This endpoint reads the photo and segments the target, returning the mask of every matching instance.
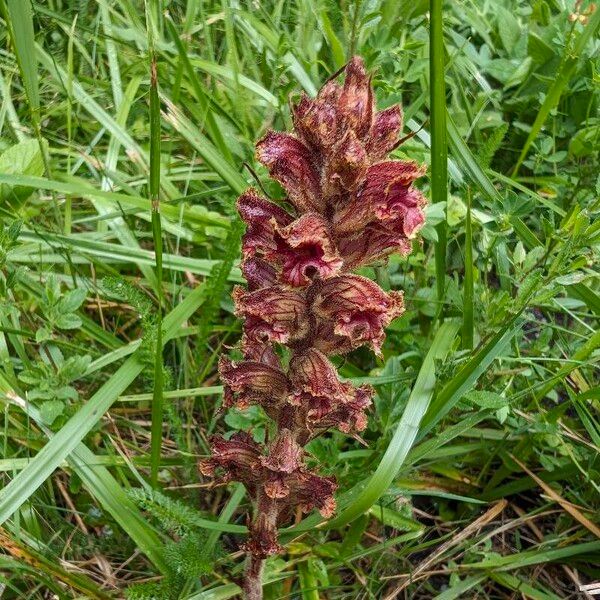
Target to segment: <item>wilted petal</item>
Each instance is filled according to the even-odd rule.
[[[329,518],[334,514],[336,507],[335,499],[333,495],[337,489],[337,485],[334,478],[318,476],[310,472],[296,472],[289,478],[290,496],[301,508],[304,513],[310,512],[313,508],[317,508],[324,518]]]
[[[356,236],[343,235],[338,242],[340,254],[344,257],[344,263],[348,269],[354,269],[362,265],[370,264],[385,257],[393,252],[397,252],[404,256],[410,253],[412,244],[403,231],[404,220],[383,225],[379,223],[373,223],[367,226]]]
[[[236,432],[229,441],[219,436],[213,436],[210,441],[212,456],[199,462],[199,467],[202,474],[208,476],[214,475],[216,469],[221,468],[225,473],[224,477],[226,481],[231,479],[251,483],[254,478],[253,473],[260,468],[261,447],[247,432]]]
[[[315,213],[307,213],[279,232],[279,242],[277,254],[273,255],[272,259],[282,261],[282,280],[293,286],[307,285],[316,275],[321,279],[325,279],[336,274],[341,267],[342,262],[329,235],[327,224],[321,216]]]
[[[275,403],[286,395],[288,387],[287,377],[282,371],[262,362],[252,361],[233,362],[226,357],[222,357],[219,362],[219,373],[224,386],[224,407],[236,406],[241,409],[246,408],[252,404]]]
[[[338,140],[338,122],[340,117],[337,104],[342,87],[331,81],[322,87],[316,99],[310,99],[304,95],[293,109],[293,118],[295,130],[307,145],[314,147],[318,151],[328,151]]]
[[[368,164],[368,159],[367,154],[363,145],[358,139],[353,130],[348,130],[346,134],[333,150],[329,161],[323,183],[323,187],[328,197],[346,190],[353,190],[357,184],[364,176],[366,172]]]
[[[369,406],[372,393],[371,388],[365,386],[356,388],[349,383],[340,381],[335,368],[324,354],[315,349],[309,349],[294,359],[291,364],[289,376],[293,393],[287,398],[291,404],[301,407],[306,419],[306,427],[310,430],[327,429],[333,427],[347,433],[353,429],[359,431],[366,427],[366,416],[363,411]]]
[[[277,249],[274,238],[276,226],[284,227],[292,221],[292,217],[282,208],[262,197],[254,189],[249,189],[237,200],[237,208],[242,220],[246,223],[247,227],[242,244],[244,257],[251,257],[258,253],[263,253]]]
[[[272,264],[263,259],[254,256],[243,260],[241,264],[241,270],[248,284],[248,289],[252,291],[274,285],[277,281],[278,276],[277,271]]]
[[[375,120],[370,132],[366,146],[369,157],[372,162],[377,161],[385,157],[394,147],[399,139],[403,124],[402,109],[398,105],[389,108],[376,114]]]
[[[354,349],[364,343],[371,345],[377,354],[379,353],[385,336],[384,329],[392,320],[403,312],[403,301],[401,292],[394,292],[386,293],[373,281],[364,277],[356,275],[344,275],[329,279],[324,282],[314,306],[316,312],[324,320],[332,319],[335,334],[346,338]]]
[[[338,107],[352,128],[360,139],[366,136],[370,130],[373,122],[374,103],[370,79],[365,70],[362,58],[354,56],[348,63],[345,70],[345,82],[338,103]]]
[[[265,468],[278,473],[291,473],[299,469],[302,463],[303,450],[298,444],[289,430],[283,429],[270,447],[268,455],[261,458],[261,463]]]
[[[274,286],[251,292],[247,292],[237,285],[232,294],[236,309],[236,315],[245,318],[244,331],[247,337],[263,343],[268,342],[288,343],[290,341],[302,338],[306,334],[308,326],[306,301],[303,294],[285,288],[281,286]]]
[[[318,210],[321,206],[321,194],[318,167],[314,162],[314,157],[306,145],[292,135],[270,131],[256,144],[256,153],[258,160],[268,168],[272,178],[279,182],[286,190],[292,203],[301,211]]]
[[[270,343],[262,341],[244,334],[242,338],[242,349],[244,356],[247,360],[251,360],[266,364],[278,369],[281,369],[281,362],[279,357]]]
[[[374,164],[367,171],[365,181],[358,191],[354,200],[336,214],[334,226],[336,235],[353,234],[363,229],[367,224],[376,220],[383,222],[401,219],[414,224],[418,215],[422,213],[426,201],[422,194],[411,185],[415,179],[422,176],[425,171],[423,167],[412,161],[387,161]],[[413,225],[402,228],[405,234],[413,235],[416,231]]]
[[[321,396],[338,397],[345,393],[345,388],[343,383],[339,380],[336,369],[323,353],[313,348],[311,348],[294,357],[290,367],[289,378],[295,392],[301,393],[304,392],[316,396]]]
[[[368,386],[362,386],[357,388],[353,388],[344,401],[338,404],[331,410],[324,414],[316,415],[309,410],[308,418],[313,420],[318,427],[327,428],[335,427],[344,433],[349,433],[353,431],[361,432],[366,428],[368,420],[365,411],[371,404],[371,400],[373,393],[373,389]]]

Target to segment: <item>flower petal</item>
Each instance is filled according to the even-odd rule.
[[[403,118],[401,106],[397,105],[389,108],[376,114],[374,122],[366,145],[370,160],[374,162],[382,159],[392,150],[398,141],[403,125]]]
[[[292,109],[295,130],[305,143],[320,152],[327,152],[338,140],[338,131],[340,116],[337,108],[337,104],[342,87],[331,80],[321,88],[316,99],[310,99],[304,94],[301,99]]]
[[[328,198],[333,196],[342,194],[346,190],[353,190],[364,176],[368,166],[368,157],[363,144],[359,140],[353,130],[349,129],[346,134],[335,147],[328,162],[323,182],[324,195]]]
[[[345,70],[345,82],[338,103],[339,110],[344,115],[359,139],[364,138],[370,130],[373,122],[374,102],[370,79],[365,70],[363,60],[355,55],[348,63]]]
[[[282,280],[293,286],[301,286],[309,284],[314,277],[325,279],[334,275],[341,269],[342,261],[330,237],[326,222],[321,216],[315,213],[307,213],[286,227],[279,231],[279,242],[277,252],[271,258],[282,261]]]
[[[387,226],[379,223],[368,224],[358,235],[353,236],[343,235],[338,243],[340,253],[344,258],[344,264],[349,269],[354,269],[362,265],[368,265],[387,256],[393,252],[397,252],[404,256],[411,252],[412,244],[403,231],[404,219],[399,222],[391,223]]]
[[[290,496],[301,508],[304,513],[310,512],[313,508],[317,508],[324,518],[329,518],[334,514],[336,507],[335,499],[333,495],[337,489],[337,485],[333,477],[322,477],[309,472],[296,472],[289,478]]]
[[[241,409],[246,408],[252,404],[262,404],[267,401],[271,403],[276,402],[278,398],[282,399],[287,393],[288,389],[287,377],[281,370],[264,363],[255,361],[244,361],[235,363],[223,356],[219,362],[219,371],[221,379],[224,384],[224,407],[236,406]]]
[[[308,327],[306,302],[303,294],[287,289],[282,286],[274,286],[246,293],[241,287],[236,286],[232,294],[236,308],[235,315],[245,318],[244,332],[247,337],[264,343],[269,342],[287,343],[301,338],[306,334]]]
[[[256,151],[257,159],[268,168],[271,177],[280,183],[286,190],[292,203],[301,211],[317,210],[321,208],[321,194],[318,168],[314,161],[314,156],[306,145],[290,134],[269,131],[256,145]]]
[[[258,253],[263,254],[268,251],[273,251],[277,247],[274,238],[276,226],[284,227],[292,221],[292,217],[282,208],[262,197],[253,189],[248,189],[237,201],[237,209],[242,219],[248,226],[243,237],[243,256],[251,257]]]
[[[225,473],[223,480],[227,481],[231,479],[244,482],[252,482],[255,477],[253,473],[260,467],[260,458],[262,454],[262,447],[246,432],[237,432],[228,441],[220,436],[213,436],[210,441],[212,456],[199,462],[199,467],[202,474],[206,476],[213,476],[216,469],[221,468]]]
[[[270,446],[268,455],[261,458],[261,463],[265,468],[278,473],[291,473],[299,469],[302,463],[303,451],[294,438],[290,430],[282,429],[275,441]]]
[[[241,264],[241,269],[250,291],[272,286],[277,282],[278,274],[274,266],[265,260],[257,257],[250,257],[244,259]]]
[[[409,213],[413,213],[408,219],[413,222],[416,212],[421,212],[426,202],[425,198],[417,189],[412,187],[412,182],[424,174],[425,168],[412,161],[387,161],[371,165],[367,171],[364,183],[358,191],[354,199],[344,208],[338,211],[334,219],[334,226],[336,235],[352,234],[363,229],[367,224],[375,220],[386,221],[405,219]],[[414,233],[414,229],[409,228],[410,234]]]
[[[404,312],[402,292],[394,292],[386,293],[373,281],[364,277],[356,275],[342,275],[325,281],[313,306],[316,312],[321,319],[333,321],[334,333],[347,339],[353,349],[364,344],[370,344],[378,355],[385,336],[384,329],[392,320]]]
[[[287,401],[298,407],[297,411],[304,415],[304,426],[310,431],[335,427],[346,433],[354,429],[359,431],[365,428],[367,420],[364,411],[371,403],[372,389],[366,386],[355,388],[349,383],[340,381],[335,368],[324,354],[313,348],[295,357],[291,364],[289,375],[292,392]]]

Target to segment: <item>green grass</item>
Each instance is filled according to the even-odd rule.
[[[269,128],[290,129],[289,103],[303,91],[310,95],[356,51],[371,69],[379,107],[403,103],[407,133],[416,132],[393,155],[425,162],[430,169],[420,185],[431,202],[422,243],[408,259],[397,257],[365,274],[404,291],[408,312],[390,327],[382,361],[360,350],[339,365],[344,378],[376,386],[377,397],[363,441],[334,434],[309,449],[339,484],[337,517],[325,524],[315,513],[281,527],[287,553],[267,563],[265,598],[392,598],[398,589],[409,598],[575,598],[579,585],[600,580],[600,543],[594,536],[600,510],[599,244],[600,60],[597,41],[600,10],[590,13],[586,2],[461,1],[203,0],[0,0],[2,51],[0,58],[0,505],[0,583],[4,598],[234,598],[243,566],[238,546],[246,530],[247,498],[239,484],[210,488],[195,469],[212,433],[243,429],[263,433],[267,422],[258,410],[219,412],[222,389],[215,370],[219,355],[235,351],[241,333],[229,295],[233,284],[242,281],[238,264],[241,227],[234,210],[235,198],[258,177],[273,197],[281,193],[253,158],[253,145]],[[508,500],[500,515],[484,517],[502,499]]]

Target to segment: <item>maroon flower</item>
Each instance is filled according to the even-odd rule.
[[[282,399],[286,395],[288,387],[286,375],[279,369],[263,362],[249,360],[238,363],[234,363],[223,356],[219,362],[219,373],[224,384],[224,407],[234,407],[242,409],[254,404],[259,404],[276,402],[278,398]]]
[[[285,210],[262,197],[253,189],[249,189],[238,199],[237,204],[238,211],[247,227],[243,240],[242,248],[244,257],[251,257],[258,253],[263,254],[270,251],[275,251],[277,247],[274,239],[276,228],[288,225],[293,219]]]
[[[370,156],[373,161],[382,159],[397,145],[402,127],[402,110],[400,106],[393,106],[377,114],[367,142],[367,150]]]
[[[269,131],[256,146],[256,154],[259,161],[267,167],[272,178],[279,182],[288,193],[290,200],[299,211],[317,211],[322,207],[318,169],[313,161],[314,156],[303,143],[291,135]]]
[[[307,318],[307,308],[304,296],[300,293],[285,288],[281,286],[274,286],[246,293],[240,286],[234,288],[233,295],[237,316],[245,318],[244,332],[247,337],[262,343],[269,342],[287,343],[300,338],[306,333],[308,327]]]
[[[212,456],[201,461],[199,467],[203,475],[212,476],[218,470],[223,471],[222,481],[232,480],[251,482],[253,478],[253,474],[260,466],[261,448],[247,432],[236,432],[229,441],[219,436],[214,436],[210,439]]]
[[[293,286],[300,286],[307,285],[316,275],[323,280],[336,274],[340,269],[343,262],[336,250],[329,234],[327,224],[321,216],[315,213],[307,213],[283,229],[279,230],[279,238],[278,251],[272,255],[272,259],[282,261],[282,280]]]
[[[247,227],[243,240],[241,268],[249,289],[234,288],[235,314],[244,319],[242,345],[245,360],[235,363],[223,357],[219,364],[225,407],[259,404],[274,423],[265,444],[257,444],[248,433],[237,433],[228,440],[214,436],[211,441],[212,456],[200,463],[202,473],[243,482],[256,508],[247,542],[241,547],[252,556],[246,579],[261,577],[255,562],[282,551],[277,539],[277,527],[293,516],[297,508],[306,513],[316,508],[326,519],[335,513],[336,480],[308,470],[303,445],[333,427],[350,435],[365,429],[373,391],[369,386],[355,386],[340,379],[328,356],[344,354],[365,344],[381,355],[385,326],[404,312],[402,291],[385,292],[374,281],[350,272],[394,253],[409,254],[414,238],[424,222],[425,199],[413,182],[424,174],[424,168],[413,161],[385,159],[401,141],[402,111],[396,106],[377,113],[370,81],[361,59],[355,56],[346,67],[343,85],[331,79],[312,100],[304,95],[292,109],[294,134],[269,131],[257,144],[256,157],[286,190],[288,211],[250,189],[240,197],[236,206]]]
[[[423,168],[412,161],[389,161],[373,164],[367,171],[365,179],[354,200],[335,215],[335,231],[338,236],[355,233],[359,227],[363,227],[372,222],[382,222],[395,221],[396,227],[400,225],[400,231],[408,238],[413,237],[416,231],[424,222],[423,206],[427,203],[421,193],[412,186],[413,181],[423,174]]]
[[[311,348],[295,358],[291,366],[289,375],[292,392],[288,398],[290,404],[302,408],[306,428],[310,431],[336,428],[348,434],[351,430],[361,431],[366,427],[367,419],[364,410],[370,405],[373,390],[367,386],[355,388],[349,383],[341,382],[334,367],[324,354],[315,349]]]
[[[248,284],[248,289],[252,291],[274,285],[278,279],[278,273],[274,266],[264,259],[253,256],[242,261],[241,266],[242,272]]]
[[[362,59],[354,56],[346,66],[346,79],[338,101],[340,113],[345,117],[350,128],[355,131],[358,138],[364,138],[370,131],[373,123],[374,103],[370,79],[366,73]]]
[[[343,275],[324,281],[313,309],[322,320],[332,321],[334,334],[347,339],[351,348],[356,348],[363,344],[370,344],[379,355],[385,335],[383,330],[390,322],[404,311],[402,292],[386,293],[372,280],[356,275]]]

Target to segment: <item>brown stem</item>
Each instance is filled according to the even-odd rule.
[[[265,564],[265,560],[249,553],[247,557],[247,563],[243,587],[244,595],[245,600],[262,600],[263,596],[262,587],[262,577]]]

